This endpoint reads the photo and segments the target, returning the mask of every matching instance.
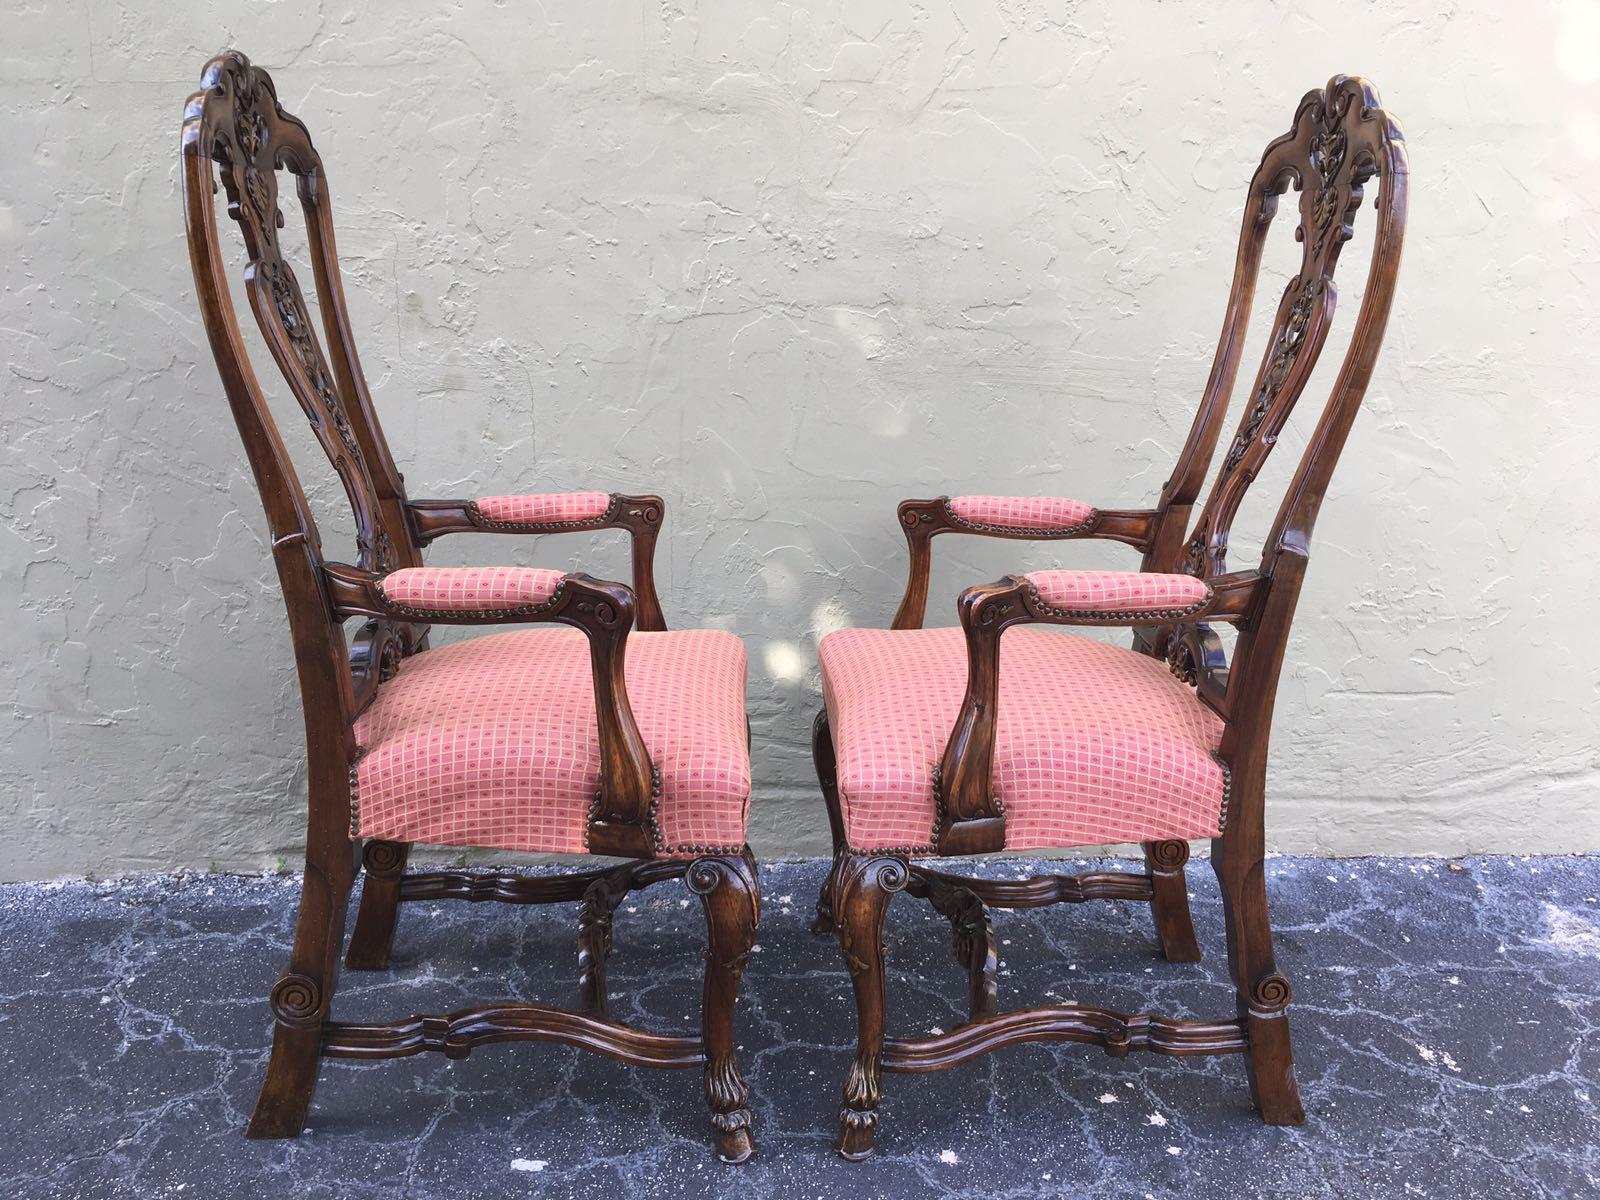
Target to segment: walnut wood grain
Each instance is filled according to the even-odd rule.
[[[581,901],[591,884],[618,871],[627,871],[632,889],[637,889],[680,877],[687,871],[687,861],[654,860],[558,875],[527,875],[506,873],[436,870],[407,873],[400,880],[400,897],[402,901],[460,900],[470,902],[494,902],[516,904],[544,904]]]
[[[905,889],[908,894],[925,899],[952,924],[952,949],[957,962],[967,971],[969,979],[969,1013],[972,1020],[994,1015],[998,1010],[998,947],[987,908],[975,890],[956,881],[955,877],[913,869]]]
[[[390,1024],[324,1023],[321,1051],[325,1057],[372,1060],[406,1057],[436,1051],[452,1059],[465,1059],[476,1046],[508,1041],[537,1041],[583,1048],[632,1065],[666,1068],[688,1068],[702,1065],[705,1057],[701,1038],[650,1033],[595,1015],[535,1004],[509,1003],[470,1008],[442,1016],[421,1015]]]
[[[1062,1005],[1016,1011],[979,1018],[947,1033],[925,1039],[885,1041],[881,1068],[887,1072],[920,1073],[944,1070],[1002,1048],[1036,1042],[1067,1041],[1102,1045],[1111,1056],[1121,1057],[1136,1049],[1169,1056],[1203,1056],[1246,1052],[1250,1045],[1243,1020],[1212,1022],[1181,1021],[1153,1015],[1134,1015],[1088,1006]]]
[[[1019,879],[988,879],[944,873],[915,862],[910,869],[914,880],[927,880],[970,891],[986,905],[1006,909],[1025,909],[1063,903],[1080,903],[1095,900],[1116,900],[1149,901],[1154,894],[1150,876],[1123,872],[1087,872],[1074,875],[1045,875]]]

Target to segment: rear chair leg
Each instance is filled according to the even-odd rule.
[[[293,949],[287,971],[276,981],[269,998],[275,1021],[273,1046],[267,1072],[246,1134],[251,1138],[292,1138],[302,1131],[316,1085],[322,1032],[337,980],[338,954],[343,938],[346,909],[354,875],[353,854],[336,850],[327,864],[314,862],[308,853]]]
[[[827,714],[825,707],[815,718],[813,734],[813,757],[830,824],[835,860],[846,851],[847,842],[837,789],[835,750],[832,743]],[[835,932],[834,899],[834,872],[830,871],[820,891],[816,907],[816,917],[809,929],[813,934],[824,935]]]
[[[881,1059],[885,1029],[886,988],[883,931],[885,915],[892,895],[905,887],[910,873],[905,858],[839,855],[830,878],[841,950],[853,983],[858,1009],[858,1046],[843,1089],[843,1104],[835,1149],[843,1159],[855,1161],[867,1158],[873,1152],[880,1094]]]
[[[1190,963],[1201,960],[1189,906],[1184,866],[1190,857],[1189,842],[1180,839],[1143,842],[1146,865],[1152,887],[1151,904],[1157,935],[1167,961]]]
[[[374,840],[366,842],[363,854],[364,878],[357,916],[346,957],[346,967],[355,970],[382,970],[387,968],[400,900],[400,883],[409,855],[410,843]]]
[[[1248,1070],[1252,1097],[1265,1123],[1275,1125],[1303,1124],[1305,1116],[1294,1072],[1288,1013],[1292,992],[1289,982],[1277,971],[1273,951],[1262,858],[1260,853],[1229,855],[1222,839],[1213,843],[1212,864],[1221,886],[1228,938],[1229,962],[1236,986],[1239,1013],[1246,1021],[1249,1039]]]
[[[718,1157],[726,1163],[744,1163],[754,1156],[755,1148],[750,1129],[751,1117],[748,1090],[738,1065],[734,1045],[733,1020],[739,985],[753,942],[760,914],[759,879],[754,859],[747,846],[741,855],[697,858],[690,866],[685,877],[689,888],[701,897],[708,929],[703,1007],[703,1038],[706,1057],[704,1079],[705,1096],[711,1111]]]

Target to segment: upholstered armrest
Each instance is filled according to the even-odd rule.
[[[1080,532],[1093,521],[1097,510],[1091,505],[1065,497],[1027,497],[977,495],[950,497],[944,500],[945,514],[956,530],[1021,536],[1058,537]]]
[[[906,590],[891,627],[898,629],[920,628],[924,619],[931,566],[931,539],[941,534],[954,533],[1018,540],[1104,539],[1122,542],[1142,551],[1149,549],[1157,513],[1143,510],[1103,510],[1078,500],[1061,497],[1023,497],[977,495],[903,501],[898,508],[899,521],[908,543],[910,565]]]
[[[1186,618],[1208,607],[1214,591],[1206,581],[1186,574],[1084,570],[1044,570],[1023,575],[1032,607],[1054,621],[1081,623],[1168,622]]]
[[[997,723],[1001,634],[1012,625],[1030,623],[1139,626],[1184,625],[1201,621],[1240,621],[1256,610],[1268,582],[1257,572],[1249,571],[1202,580],[1190,576],[1132,572],[1076,571],[1039,571],[965,589],[957,605],[967,642],[969,676],[965,696],[940,763],[938,778],[942,819],[939,841],[943,853],[956,854],[988,846],[1001,831],[995,827],[1005,819],[990,790]]]
[[[415,539],[422,545],[445,534],[464,532],[526,534],[548,534],[613,529],[626,529],[632,537],[632,583],[638,614],[638,629],[660,631],[665,627],[653,576],[653,558],[656,540],[664,519],[664,500],[655,496],[634,496],[601,492],[572,492],[492,496],[463,500],[417,500],[406,505]]]
[[[397,570],[374,581],[373,588],[393,613],[419,620],[447,622],[463,617],[499,621],[534,614],[548,604],[567,576],[565,572],[523,567],[451,568],[420,567]]]
[[[323,567],[330,600],[338,617],[361,616],[455,624],[558,622],[580,628],[589,638],[602,766],[599,810],[591,826],[590,843],[597,853],[648,854],[650,845],[646,832],[655,786],[655,772],[631,709],[624,674],[626,641],[635,619],[635,598],[627,586],[581,574],[531,568],[408,568],[382,575],[330,562]]]
[[[419,540],[426,541],[450,532],[548,533],[608,528],[622,505],[629,498],[606,492],[564,492],[479,497],[465,500],[416,500],[407,503]]]

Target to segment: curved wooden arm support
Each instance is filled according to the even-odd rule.
[[[967,588],[958,599],[958,610],[967,643],[969,676],[966,692],[936,775],[939,805],[938,847],[942,856],[989,852],[1004,848],[1004,808],[991,789],[997,725],[1000,635],[1013,625],[1031,623],[1171,627],[1181,640],[1197,622],[1222,620],[1247,625],[1265,594],[1267,580],[1255,570],[1217,577],[1208,581],[1212,594],[1206,604],[1176,622],[1168,611],[1147,614],[1071,612],[1044,605],[1035,586],[1025,576],[1009,575],[996,582]],[[1207,628],[1204,635],[1220,657],[1220,640]]]
[[[948,496],[927,500],[907,499],[898,506],[898,521],[908,543],[909,566],[906,590],[892,623],[892,629],[921,629],[925,616],[931,568],[931,540],[943,532],[1012,540],[1043,541],[1095,539],[1117,541],[1144,552],[1149,550],[1159,514],[1152,510],[1097,510],[1082,524],[1060,528],[1008,528],[965,521],[953,513]]]
[[[547,601],[517,608],[472,612],[429,612],[426,619],[443,624],[482,624],[556,622],[582,629],[590,643],[601,762],[601,786],[590,821],[591,852],[651,855],[654,849],[653,811],[657,777],[636,723],[627,694],[624,671],[626,639],[634,623],[635,599],[627,585],[595,579],[585,574],[567,574]],[[415,614],[390,605],[380,587],[383,576],[343,564],[329,563],[323,567],[329,598],[337,618],[363,616],[415,620]]]
[[[605,513],[587,520],[537,523],[497,521],[484,516],[476,500],[410,500],[406,506],[407,518],[416,541],[420,546],[446,534],[466,532],[528,534],[552,534],[615,529],[627,530],[631,536],[632,586],[635,599],[636,627],[642,631],[661,631],[666,629],[653,575],[653,562],[657,538],[664,521],[665,501],[654,495],[631,496],[613,493]]]

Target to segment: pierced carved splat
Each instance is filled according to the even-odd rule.
[[[1337,304],[1334,276],[1342,247],[1354,235],[1354,216],[1362,201],[1365,186],[1389,158],[1393,123],[1377,106],[1377,97],[1363,81],[1337,76],[1326,88],[1309,93],[1301,102],[1292,130],[1269,146],[1251,184],[1251,203],[1258,206],[1263,221],[1270,221],[1279,197],[1291,187],[1300,191],[1297,239],[1302,245],[1301,268],[1284,290],[1249,402],[1224,455],[1210,496],[1187,544],[1181,570],[1206,578],[1226,572],[1227,537],[1242,500],[1272,449],[1322,350]]]
[[[190,110],[228,198],[228,213],[240,227],[247,251],[246,288],[259,326],[273,356],[342,483],[356,516],[358,566],[383,573],[397,567],[396,536],[383,521],[378,491],[349,407],[333,374],[294,271],[282,253],[278,232],[285,224],[279,202],[278,169],[286,169],[298,178],[304,215],[315,236],[328,238],[315,197],[323,166],[304,125],[281,108],[271,78],[238,53],[227,53],[210,62]]]

